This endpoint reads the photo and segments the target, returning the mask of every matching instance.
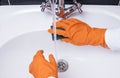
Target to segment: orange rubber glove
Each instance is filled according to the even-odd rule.
[[[56,31],[57,35],[61,35],[65,37],[66,38],[63,38],[60,40],[71,43],[75,45],[81,46],[82,45],[91,45],[96,46],[100,45],[104,47],[108,47],[107,46],[105,42],[105,38],[104,37],[106,36],[104,36],[106,29],[98,28],[92,28],[87,24],[77,19],[73,18],[70,18],[65,20],[61,20],[57,22],[56,23],[56,27],[57,27]],[[53,29],[49,29],[48,32],[53,33]],[[61,27],[62,29],[62,30],[60,29]]]
[[[49,62],[44,58],[43,54],[43,50],[39,50],[34,57],[32,62],[29,67],[29,71],[34,77],[35,78],[47,78],[52,76],[53,77],[58,78],[58,70],[56,62],[52,54],[50,55],[49,56]]]

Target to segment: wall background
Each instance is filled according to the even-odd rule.
[[[76,0],[79,2],[83,4],[90,4],[103,5],[118,5],[119,0]],[[13,5],[35,5],[42,4],[40,3],[46,0],[10,0],[10,3]],[[8,1],[6,0],[0,0],[0,4],[3,5],[8,5]],[[72,3],[72,0],[65,0],[65,3],[70,4]]]

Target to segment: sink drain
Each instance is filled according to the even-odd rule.
[[[58,70],[59,72],[63,72],[67,71],[68,67],[68,62],[63,59],[59,59],[61,60],[58,60]]]

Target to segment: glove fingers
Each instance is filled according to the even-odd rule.
[[[36,54],[34,56],[33,60],[45,60],[45,57],[43,55],[44,51],[42,50],[38,50]]]
[[[56,27],[62,28],[65,29],[72,23],[67,20],[61,20],[57,22],[56,23]]]
[[[32,73],[32,62],[29,66],[29,72]]]
[[[72,40],[68,38],[64,38],[60,40],[66,42],[71,42]]]
[[[83,22],[79,20],[74,18],[73,18],[66,19],[72,23],[74,23]]]
[[[84,45],[84,44],[76,42],[68,38],[64,38],[60,40],[62,41],[74,44],[75,45],[80,45],[78,46]]]
[[[38,50],[36,54],[36,56],[40,56],[43,55],[44,50],[43,52],[43,50]]]
[[[73,18],[71,18],[67,19],[67,20],[74,24],[79,23],[81,25],[88,26],[86,27],[90,26],[86,23],[77,19]]]
[[[57,29],[56,32],[57,35],[61,35],[65,37],[67,37],[68,36],[66,32],[63,30]],[[54,32],[54,30],[53,29],[49,29],[48,32],[53,34]]]
[[[49,60],[52,65],[56,67],[57,65],[54,57],[51,53],[49,56]]]
[[[77,43],[68,38],[64,38],[60,40],[66,42],[68,43],[71,43],[75,45],[77,45]]]

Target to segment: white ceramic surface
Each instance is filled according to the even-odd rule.
[[[54,43],[51,38],[51,34],[48,33],[47,30],[50,26],[52,22],[52,15],[47,12],[43,13],[40,10],[39,5],[23,5],[21,6],[0,6],[0,58],[0,78],[33,78],[29,73],[28,68],[33,56],[36,52],[39,49],[43,49],[45,52],[46,59],[49,53],[53,53],[56,57],[58,59],[63,59],[67,60],[69,64],[69,68],[66,72],[62,73],[59,73],[59,78],[120,78],[120,51],[117,52],[102,48],[103,47],[97,46],[96,47],[90,46],[74,46],[74,45],[59,41],[57,41],[56,45],[56,49],[57,53],[55,53],[55,47]],[[120,6],[109,6],[89,5],[83,5],[82,10],[83,8],[83,13],[81,14],[76,13],[71,15],[71,17],[74,17],[79,19],[85,22],[94,27],[101,27],[110,28],[119,27],[120,25]]]

